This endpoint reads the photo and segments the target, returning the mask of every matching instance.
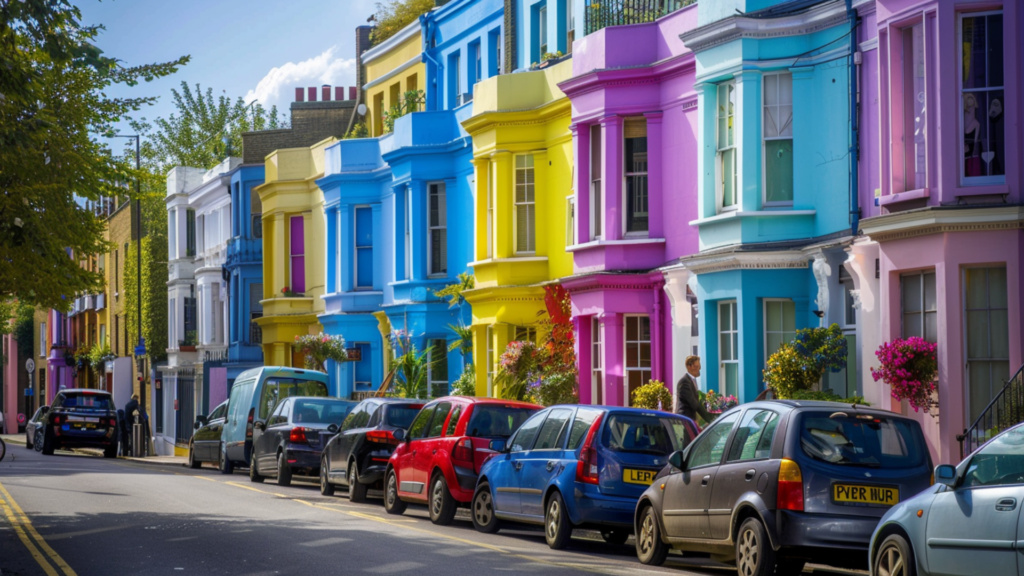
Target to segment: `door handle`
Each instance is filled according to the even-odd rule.
[[[414,449],[412,452],[413,457],[414,456],[416,455],[416,451]]]
[[[554,461],[549,461],[546,466],[547,471],[552,471],[555,467],[557,463]]]
[[[753,479],[756,473],[756,469],[749,469],[745,474],[745,481],[749,481]]]
[[[995,507],[997,511],[1011,511],[1015,509],[1016,505],[1016,498],[1003,498],[997,502]]]
[[[702,486],[707,486],[709,482],[710,478],[710,475],[706,475],[702,478],[701,485]]]
[[[435,448],[432,452],[432,454],[436,455],[437,450]]]
[[[518,461],[513,463],[513,466],[516,471],[518,471],[520,470],[522,466],[522,462],[518,462]]]

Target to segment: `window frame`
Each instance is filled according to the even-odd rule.
[[[963,74],[963,58],[957,58],[957,75],[958,83],[956,87],[959,105],[958,136],[960,141],[958,145],[959,163],[958,174],[959,180],[958,184],[962,187],[1000,185],[1006,184],[1006,174],[999,176],[987,176],[971,177],[965,176],[964,158],[964,138],[963,109],[964,101]],[[956,24],[957,46],[963,47],[963,18],[973,18],[997,15],[1003,16],[1004,30],[1005,32],[1006,15],[1004,9],[972,12],[962,11],[957,12]],[[983,89],[970,89],[975,92],[1003,90],[1004,122],[1005,127],[1006,89],[1007,72],[1006,67],[1006,55],[1005,42],[1006,36],[1004,32],[1003,59],[1004,68],[1003,73],[1004,84],[1000,87],[987,86]],[[1010,140],[1008,138],[1003,146],[1007,146]],[[986,43],[989,38],[986,33]]]
[[[777,411],[765,408],[749,408],[744,411],[740,418],[738,418],[733,428],[733,437],[728,440],[726,448],[723,455],[723,463],[730,464],[771,460],[771,453],[775,440],[774,436],[778,434],[779,430],[779,423],[781,419],[781,414]],[[751,422],[760,413],[767,413],[771,415],[760,430],[758,438],[758,442],[755,446],[755,455],[756,453],[756,446],[760,445],[764,432],[773,421],[775,422],[775,427],[772,432],[772,439],[768,449],[769,455],[762,458],[742,458],[742,452],[737,459],[733,460],[729,459],[733,446],[736,440],[735,433],[747,419],[749,413]]]
[[[426,219],[427,229],[427,278],[444,278],[448,276],[447,267],[447,250],[441,254],[443,270],[434,272],[434,265],[433,250],[434,246],[433,231],[439,231],[444,239],[444,245],[447,249],[447,205],[446,186],[445,181],[434,181],[426,183],[427,193]],[[440,223],[436,224],[431,223],[432,212],[431,207],[431,202],[434,195],[434,190],[440,190],[437,196],[441,205],[438,214]]]
[[[686,470],[696,470],[712,466],[718,466],[722,464],[729,450],[734,432],[740,420],[739,416],[741,412],[737,411],[729,416],[733,418],[731,422],[726,420],[727,417],[720,417],[713,422],[708,428],[690,443],[686,450]],[[709,442],[710,434],[717,427],[730,425],[725,442],[722,453],[717,461],[710,462],[696,466],[692,466],[692,460],[698,448],[705,442]]]
[[[928,128],[929,105],[931,100],[928,88],[929,80],[928,70],[930,62],[928,56],[928,19],[922,14],[918,14],[915,18],[904,23],[897,29],[900,54],[899,72],[900,76],[901,95],[898,105],[901,111],[902,127],[902,143],[900,150],[902,157],[902,170],[903,192],[928,188],[930,184],[928,159],[929,155]],[[924,152],[923,165],[924,185],[918,185],[912,178],[916,173],[916,158],[914,173],[910,169],[908,158],[912,156],[912,149],[915,145],[913,138],[914,131],[913,122],[917,112],[907,108],[908,98],[913,99],[912,93],[913,87],[908,85],[907,78],[908,72],[906,68],[908,64],[913,65],[912,45],[911,54],[907,54],[907,44],[906,33],[912,33],[916,26],[921,26],[921,47],[924,71],[923,88],[925,96],[924,125],[925,136],[923,140]]]
[[[296,214],[288,215],[288,288],[293,292],[300,292],[305,295],[306,288],[305,267],[305,221],[303,212]],[[294,253],[294,247],[291,241],[292,229],[296,219],[302,222],[303,245],[301,254]],[[296,286],[295,281],[295,262],[297,258],[301,258],[303,265],[302,291],[295,290]]]
[[[538,62],[543,61],[543,55],[548,52],[547,7],[546,1],[539,6],[537,14],[538,14],[537,22],[538,28]]]
[[[647,118],[641,115],[622,118],[622,140],[621,144],[622,156],[622,181],[620,195],[622,210],[622,234],[624,238],[644,238],[649,237],[650,229],[650,185],[648,176],[650,171],[649,160],[644,162],[645,170],[641,172],[628,172],[627,167],[630,163],[626,155],[626,142],[630,139],[625,136],[626,121],[640,119],[644,122],[645,137],[644,135],[645,146],[649,146],[647,133]],[[629,231],[630,217],[633,212],[629,200],[629,177],[642,177],[645,184],[645,194],[647,205],[646,219],[647,223],[647,230]]]
[[[604,160],[602,156],[603,152],[602,142],[603,126],[599,123],[590,125],[589,151],[590,159],[588,185],[590,204],[590,240],[601,240],[604,236],[604,227],[602,175],[601,173]]]
[[[447,349],[448,343],[446,339],[442,338],[427,338],[426,345],[428,363],[426,380],[428,398],[433,395],[435,383],[440,384],[443,382],[445,393],[447,395],[450,381],[448,376],[447,357]],[[436,361],[445,363],[444,371],[445,377],[443,380],[435,379],[435,360],[433,357],[435,348],[438,344],[438,341],[445,352],[442,357]]]
[[[487,379],[487,397],[494,397],[493,390],[494,378],[496,362],[494,356],[496,347],[494,341],[494,332],[493,325],[488,325],[485,327],[486,349],[486,358],[485,367]]]
[[[726,379],[725,364],[736,364],[738,369],[740,360],[738,350],[732,349],[729,359],[725,359],[721,347],[721,338],[723,334],[730,334],[730,348],[737,348],[739,343],[738,299],[729,299],[727,300],[721,300],[716,303],[717,307],[717,324],[716,337],[718,340],[719,366],[719,393],[723,395],[728,395],[728,391]],[[722,330],[722,315],[721,311],[723,306],[731,307],[731,314],[730,318],[735,320],[735,330],[730,325],[729,329]],[[738,378],[737,380],[737,393],[740,385]]]
[[[738,147],[735,140],[737,131],[735,125],[738,110],[734,109],[730,115],[727,110],[724,116],[720,113],[718,103],[720,99],[720,93],[724,87],[727,91],[730,86],[734,95],[736,91],[736,83],[735,78],[718,83],[716,87],[715,117],[716,145],[715,166],[716,176],[715,180],[716,192],[716,212],[720,213],[739,210],[741,201],[738,180],[738,174],[737,161]],[[732,172],[734,203],[727,206],[723,204],[725,191],[724,182],[725,171],[724,166],[724,154],[729,151],[733,151],[733,168]],[[725,147],[721,145],[723,136],[720,132],[720,120],[727,120],[731,118],[734,124],[732,129],[733,135],[733,142]]]
[[[783,330],[770,330],[768,323],[768,305],[773,302],[788,303],[793,304],[793,323],[794,329],[792,333],[795,339],[796,329],[796,319],[795,300],[788,298],[762,298],[762,323],[763,331],[762,336],[763,340],[762,347],[766,364],[770,356],[768,349],[768,337],[770,333],[782,335],[783,339],[788,332],[784,329],[785,324],[785,320],[783,316]],[[783,315],[785,311],[785,307],[783,307]],[[738,332],[738,321],[737,323],[737,334]],[[783,344],[787,342],[784,339]]]
[[[592,391],[591,400],[591,404],[603,404],[603,391],[604,381],[603,358],[603,344],[600,319],[595,315],[591,317],[591,385]]]
[[[547,452],[554,451],[562,451],[567,437],[565,431],[571,427],[576,412],[574,408],[562,406],[555,406],[549,410],[535,437],[534,442],[529,451]],[[555,446],[547,448],[537,448],[537,441],[541,438],[541,434],[545,429],[553,414],[561,412],[567,413],[567,419],[565,420],[555,436]]]
[[[935,268],[928,268],[914,271],[904,272],[899,275],[900,331],[900,338],[906,338],[910,337],[904,332],[905,316],[909,313],[905,311],[904,295],[905,291],[904,284],[904,279],[917,276],[916,277],[920,278],[920,291],[919,295],[921,304],[921,310],[916,312],[908,312],[912,314],[920,315],[920,329],[921,337],[927,341],[932,342],[927,337],[927,314],[934,314],[936,319],[936,332],[938,332],[938,303],[937,299],[938,287],[938,276]],[[935,292],[934,296],[935,306],[935,310],[926,310],[926,288],[925,277],[930,274],[935,278],[934,286]]]
[[[653,334],[651,318],[646,314],[623,314],[623,377],[624,405],[631,406],[631,400],[629,392],[629,378],[631,372],[648,372],[647,380],[641,379],[640,387],[653,379]],[[640,351],[643,343],[648,343],[649,351],[649,366],[645,368],[641,366],[629,367],[628,350],[631,343],[637,346],[637,364],[642,364]],[[628,324],[630,319],[647,319],[649,340],[641,340],[641,321],[637,326],[637,340],[629,340],[627,335],[629,330]]]
[[[794,138],[792,131],[795,114],[792,99],[792,73],[787,70],[781,70],[763,74],[761,85],[761,103],[762,141],[761,145],[762,165],[761,175],[762,185],[761,189],[762,207],[791,207],[795,204],[793,198],[787,201],[769,201],[767,186],[768,182],[767,167],[768,156],[767,151],[767,143],[776,141],[789,140],[792,150]],[[771,76],[788,76],[790,80],[790,95],[791,99],[788,105],[790,107],[792,116],[790,120],[789,135],[768,137],[764,125],[765,112],[771,107],[779,111],[786,105],[780,102],[771,106],[766,102],[768,94],[765,79]],[[777,95],[781,92],[776,84]],[[795,198],[795,188],[792,193]],[[794,173],[795,171],[795,157],[794,159]],[[793,188],[793,182],[790,187]]]
[[[372,264],[373,250],[372,231],[373,209],[372,205],[366,204],[360,204],[352,206],[352,236],[353,242],[352,246],[353,250],[353,276],[352,287],[353,291],[358,291],[373,290],[373,262]],[[370,212],[371,230],[371,243],[367,246],[358,246],[358,216],[360,210],[367,210]],[[360,250],[369,251],[371,259],[370,281],[368,285],[359,283],[360,279],[359,270],[359,254]],[[338,283],[339,293],[342,284]]]
[[[536,176],[536,167],[533,153],[514,154],[513,199],[513,239],[514,255],[532,256],[536,254]],[[527,244],[532,249],[520,250],[518,244],[520,220],[518,213],[518,206],[528,207],[528,212],[532,221],[527,223],[527,232],[529,236]],[[531,172],[534,180],[532,184],[522,184],[528,186],[533,195],[533,200],[520,202],[517,198],[518,194],[518,175],[521,170]],[[529,158],[529,166],[519,167],[519,158]]]

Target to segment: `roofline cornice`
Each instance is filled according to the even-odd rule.
[[[363,52],[362,59],[362,64],[366,65],[382,56],[402,43],[411,38],[420,31],[421,27],[419,17],[393,36],[381,43]]]
[[[809,34],[845,23],[849,21],[844,2],[840,0],[833,0],[808,9],[806,12],[774,18],[752,18],[741,15],[734,15],[681,34],[680,38],[691,51],[697,52],[739,39],[766,39]]]
[[[608,86],[625,83],[646,82],[654,83],[663,81],[688,71],[695,71],[696,65],[694,53],[690,52],[649,64],[632,67],[596,69],[561,82],[558,86],[565,94],[571,98]]]

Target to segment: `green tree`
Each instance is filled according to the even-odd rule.
[[[135,177],[133,166],[120,161],[96,135],[110,132],[115,124],[154,101],[154,97],[110,98],[104,92],[116,84],[131,86],[171,74],[190,59],[186,56],[167,63],[128,67],[105,55],[92,43],[101,27],[82,25],[80,11],[67,0],[0,0],[0,113],[0,233],[0,298],[14,297],[29,304],[66,311],[75,293],[98,290],[102,283],[102,274],[82,268],[68,254],[94,254],[105,250],[102,222],[76,200],[75,195],[87,202],[124,193],[122,183]]]
[[[371,45],[376,46],[393,36],[416,19],[421,15],[433,9],[435,5],[435,0],[391,0],[387,2],[378,2],[373,17],[376,24],[370,35]]]

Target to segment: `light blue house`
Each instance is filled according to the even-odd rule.
[[[262,316],[263,273],[261,205],[259,195],[252,190],[264,182],[264,164],[242,164],[230,173],[231,219],[232,237],[228,240],[226,259],[223,268],[228,281],[229,321],[229,342],[226,367],[229,387],[239,373],[249,368],[262,365],[261,330],[254,320]]]
[[[763,390],[763,372],[768,357],[784,342],[793,340],[796,329],[837,323],[847,331],[851,352],[848,372],[830,376],[824,386],[845,397],[857,392],[854,332],[857,320],[856,295],[842,265],[856,220],[856,201],[849,192],[856,187],[856,153],[851,147],[851,21],[843,0],[727,0],[698,3],[698,27],[680,36],[696,56],[698,103],[698,219],[689,223],[698,228],[700,253],[680,260],[695,276],[690,283],[698,299],[704,387],[750,401]]]
[[[544,54],[558,54],[567,55],[571,53],[573,40],[585,37],[585,10],[588,3],[584,0],[508,0],[507,4],[511,10],[506,16],[506,22],[515,30],[512,41],[507,45],[510,52],[511,69],[516,70],[528,69],[534,64],[542,64]]]

